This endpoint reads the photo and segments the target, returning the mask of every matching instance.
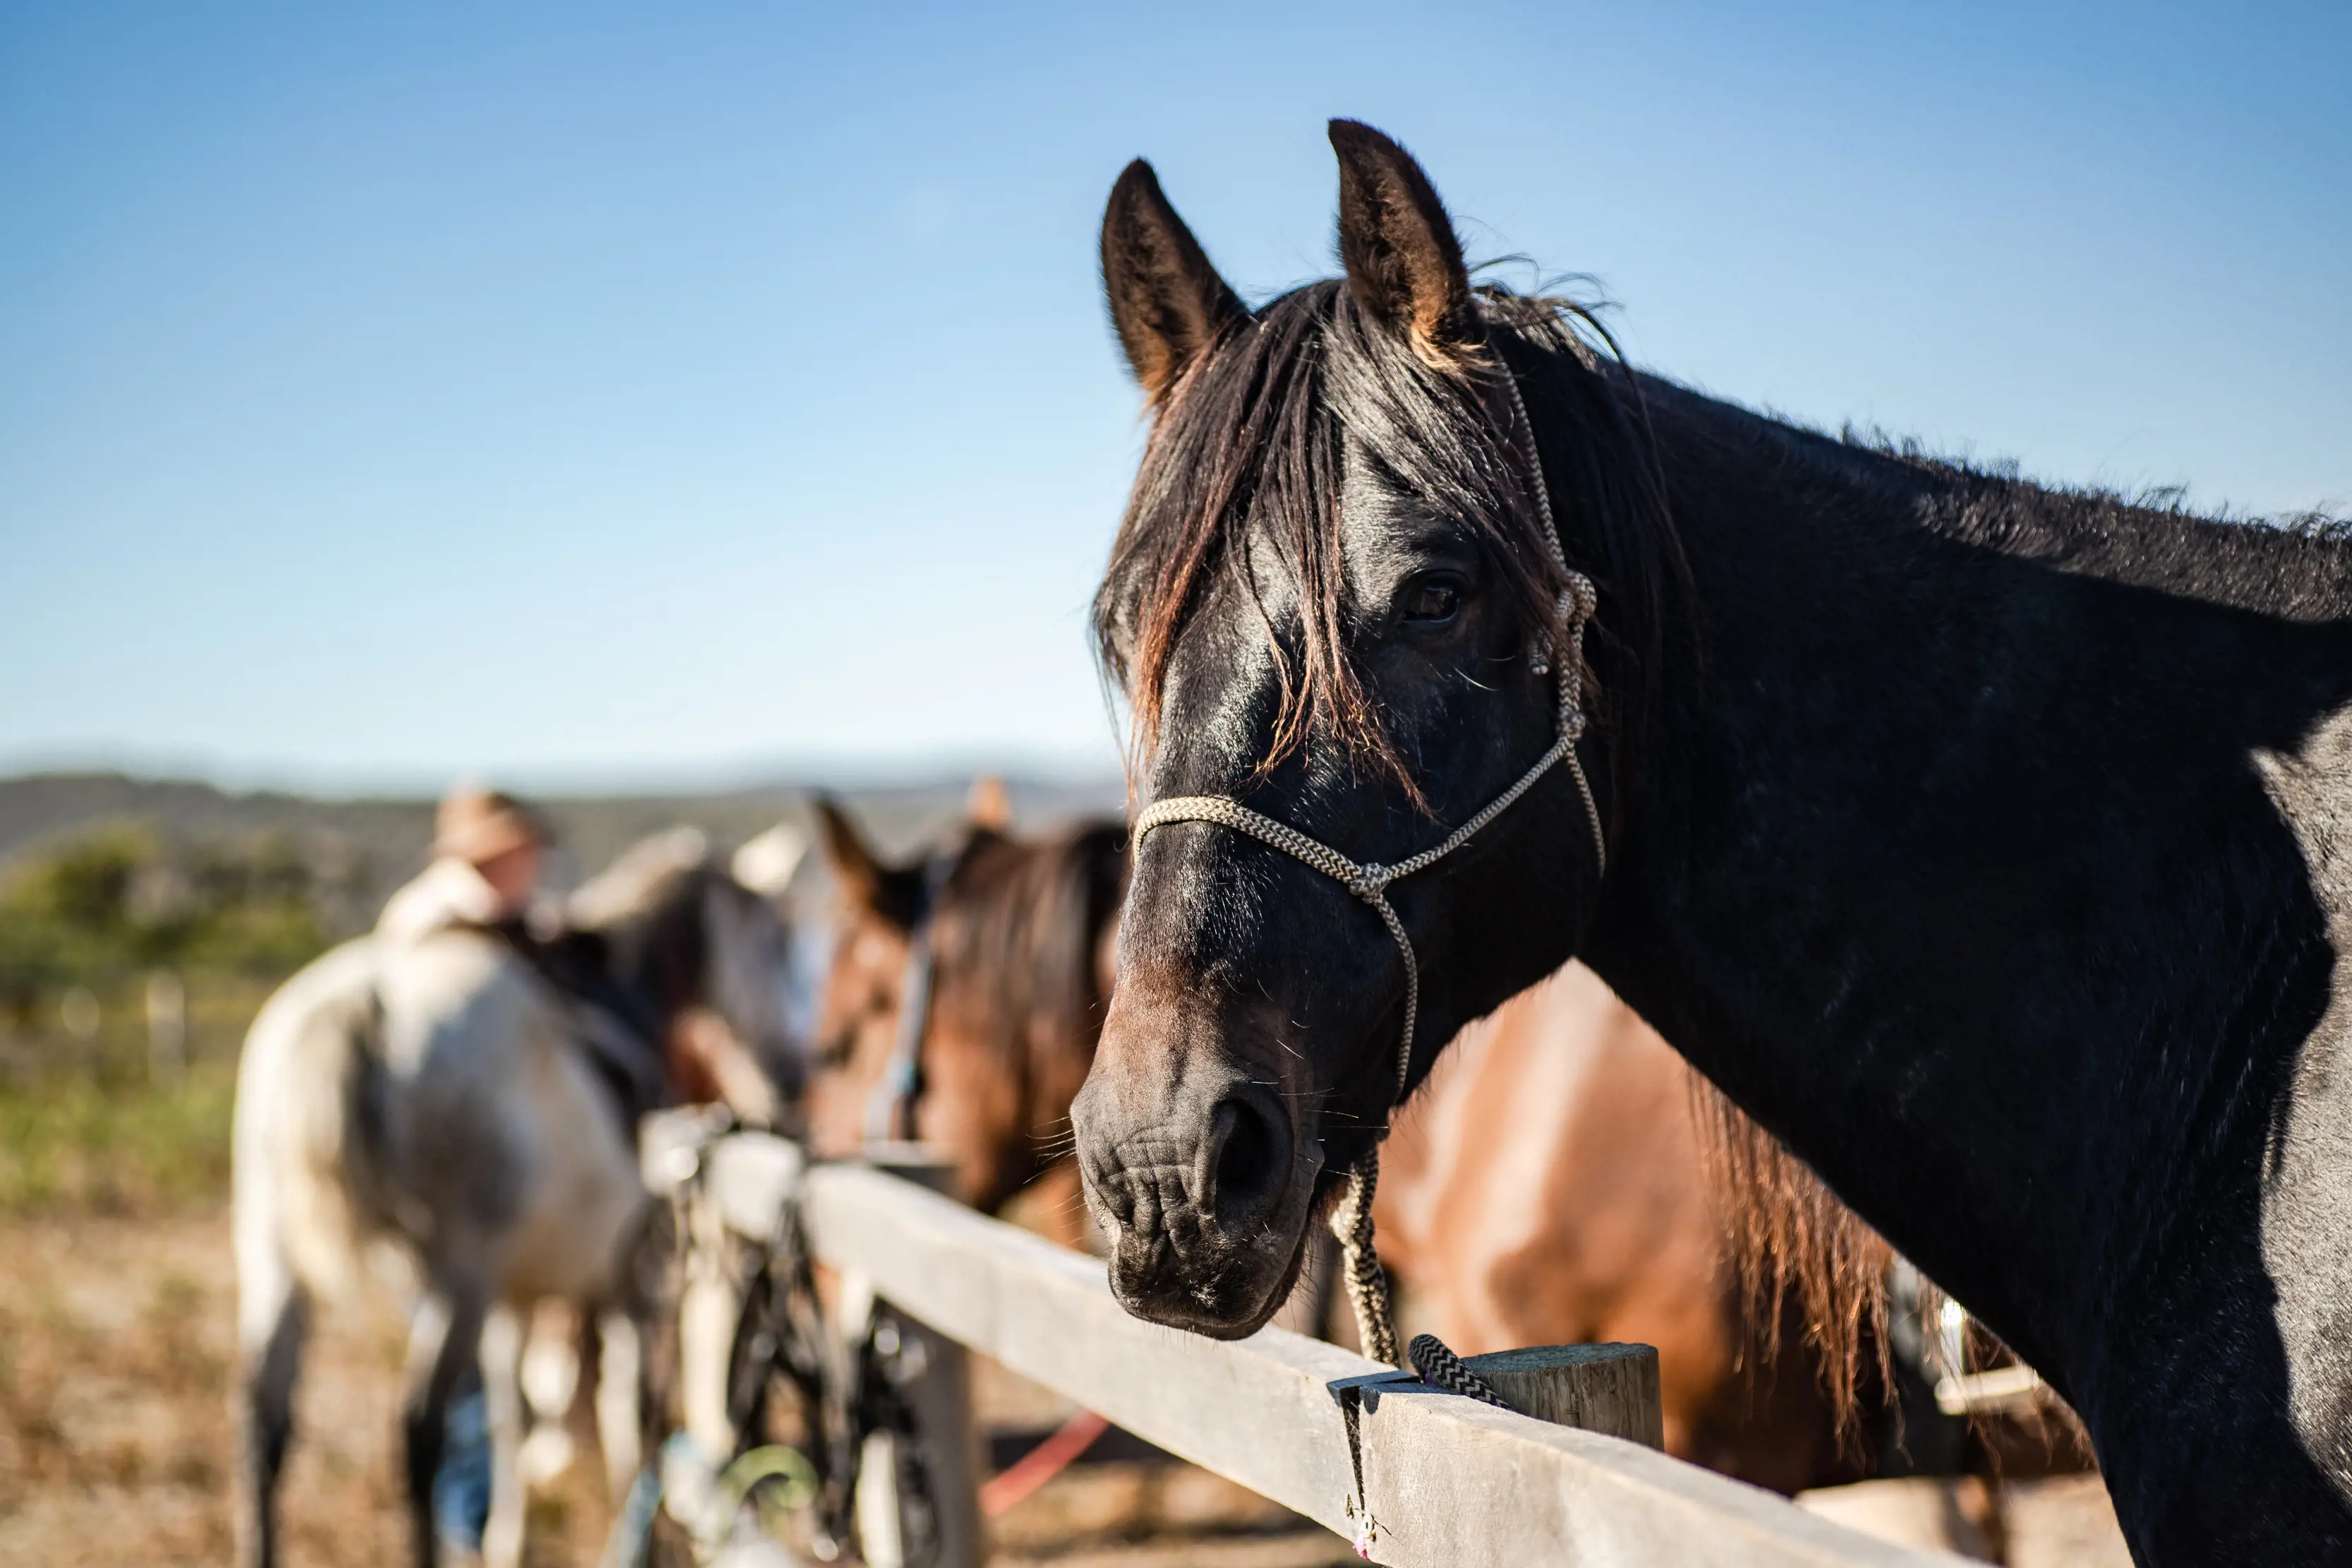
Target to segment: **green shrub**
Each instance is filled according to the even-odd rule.
[[[235,1063],[243,1035],[267,993],[326,944],[310,875],[283,835],[227,843],[175,844],[143,825],[125,822],[87,831],[20,862],[0,887],[0,1212],[166,1212],[216,1205],[227,1197]],[[151,978],[162,970],[181,981],[177,1048],[157,1051],[150,1031]]]
[[[232,841],[184,843],[167,840],[150,826],[131,821],[93,828],[28,858],[0,887],[0,986],[21,1013],[44,995],[75,985],[96,988],[135,972],[160,967],[224,969],[283,976],[324,948],[329,938],[319,912],[321,882],[287,834],[267,833]]]
[[[198,1063],[175,1083],[104,1082],[92,1074],[53,1074],[0,1085],[0,1214],[89,1212],[143,1214],[214,1207],[227,1197],[235,1062],[210,1061]]]

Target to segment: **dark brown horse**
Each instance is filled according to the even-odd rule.
[[[2093,1433],[2131,1548],[2145,1563],[2352,1563],[2352,542],[2319,520],[2242,524],[2039,485],[1801,430],[1624,367],[1587,310],[1472,283],[1449,217],[1420,166],[1370,127],[1335,120],[1341,277],[1244,307],[1138,162],[1113,189],[1101,249],[1112,317],[1154,413],[1144,460],[1097,606],[1099,645],[1136,711],[1140,824],[1111,1015],[1073,1116],[1090,1206],[1111,1239],[1113,1290],[1139,1315],[1223,1337],[1246,1333],[1286,1297],[1319,1212],[1365,1172],[1392,1110],[1461,1025],[1579,956],[1742,1107],[2055,1384]]]
[[[1737,1113],[1718,1129],[1686,1066],[1588,971],[1574,966],[1465,1031],[1445,1063],[1401,1116],[1378,1206],[1381,1257],[1408,1292],[1412,1311],[1464,1354],[1534,1344],[1621,1340],[1657,1345],[1668,1451],[1784,1493],[1860,1479],[1896,1458],[1879,1358],[1885,1249],[1840,1206],[1786,1180],[1769,1188],[1770,1211],[1801,1222],[1738,1228],[1726,1174],[1753,1186],[1761,1171]],[[887,864],[845,816],[821,804],[824,844],[842,893],[839,929],[818,1029],[820,1061],[811,1083],[811,1134],[821,1148],[845,1154],[877,1132],[919,1135],[952,1156],[961,1196],[992,1211],[1027,1188],[1033,1223],[1076,1245],[1081,1218],[1066,1131],[1068,1102],[1091,1062],[1107,1003],[1115,918],[1126,868],[1126,831],[1109,822],[1028,840],[972,827],[930,857]],[[1733,1174],[1707,1155],[1722,1138],[1748,1140]],[[928,1013],[910,1040],[906,998],[928,991]],[[1907,1455],[1922,1455],[1931,1440],[1915,1407]],[[1724,1254],[1727,1240],[1752,1249],[1745,1267]],[[911,1076],[898,1065],[909,1042],[917,1053]]]

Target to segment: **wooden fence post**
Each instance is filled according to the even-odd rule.
[[[859,1336],[869,1322],[893,1333],[919,1370],[906,1389],[923,1450],[921,1458],[939,1537],[937,1568],[980,1568],[985,1556],[979,1501],[979,1436],[972,1417],[968,1356],[963,1345],[877,1298],[870,1280],[848,1273],[843,1281],[844,1333]],[[897,1489],[898,1470],[890,1434],[869,1436],[859,1470],[856,1511],[867,1568],[906,1568],[898,1531],[902,1516]],[[861,1155],[877,1168],[944,1194],[951,1187],[952,1168],[936,1150],[917,1144],[891,1143],[869,1145]]]
[[[151,970],[145,980],[144,998],[149,1034],[149,1063],[151,1082],[160,1087],[175,1086],[184,1075],[187,1057],[187,999],[184,983],[175,972],[168,969]]]
[[[1664,1439],[1658,1354],[1654,1347],[1630,1343],[1530,1347],[1470,1356],[1464,1360],[1511,1408],[1535,1418],[1621,1437],[1663,1450]]]

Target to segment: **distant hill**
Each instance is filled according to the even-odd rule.
[[[201,782],[141,779],[112,773],[56,773],[0,779],[0,878],[28,851],[107,821],[149,822],[173,838],[202,841],[288,834],[310,857],[354,869],[362,918],[421,865],[432,834],[433,800],[410,798],[319,798],[276,791],[231,793]],[[549,879],[557,886],[573,884],[651,832],[680,824],[700,828],[724,847],[739,844],[783,820],[805,821],[812,784],[793,782],[712,794],[534,797],[561,838]],[[855,788],[835,791],[887,850],[903,852],[954,818],[963,806],[967,779],[884,788]],[[1076,785],[1013,779],[1008,783],[1017,825],[1034,828],[1092,813],[1116,814],[1124,807],[1118,780]]]

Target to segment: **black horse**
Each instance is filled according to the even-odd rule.
[[[1572,771],[1557,767],[1455,853],[1388,888],[1422,975],[1411,1084],[1457,1028],[1576,955],[2053,1382],[2087,1421],[2136,1552],[2144,1563],[2352,1561],[2352,546],[2323,525],[2223,524],[1814,434],[1624,369],[1574,307],[1471,285],[1449,219],[1418,165],[1378,131],[1339,120],[1340,279],[1307,286],[1251,312],[1219,277],[1139,161],[1117,183],[1102,235],[1109,308],[1156,420],[1097,610],[1101,651],[1135,703],[1143,798],[1230,796],[1360,862],[1394,864],[1438,843],[1522,776],[1555,737],[1553,662],[1575,657],[1556,607],[1573,570],[1599,586],[1580,758],[1598,794],[1606,869]],[[1399,945],[1342,883],[1228,824],[1179,820],[1150,833],[1136,861],[1113,1008],[1075,1119],[1090,1200],[1115,1244],[1113,1286],[1139,1314],[1224,1337],[1253,1331],[1285,1298],[1310,1222],[1390,1113],[1408,985]],[[1556,517],[1566,562],[1546,542],[1538,484]]]

